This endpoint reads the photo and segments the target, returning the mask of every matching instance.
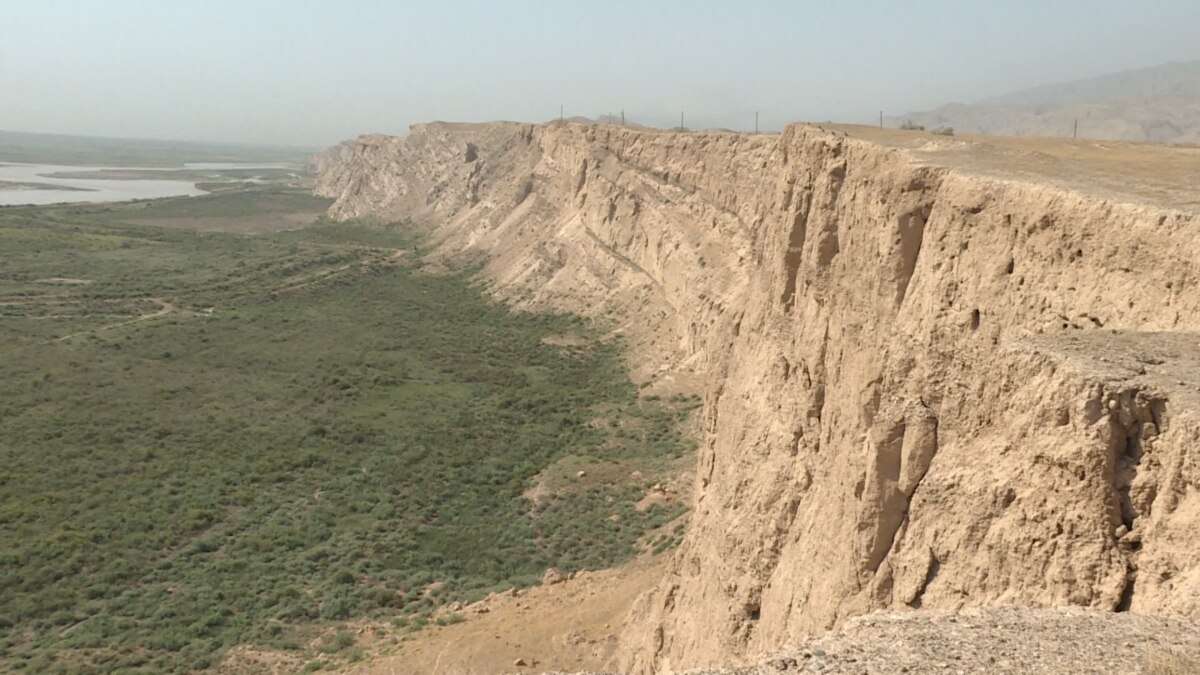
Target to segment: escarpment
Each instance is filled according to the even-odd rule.
[[[1056,140],[1036,149],[1018,140],[932,140],[926,135],[792,125],[780,135],[684,134],[569,124],[497,125],[420,124],[405,138],[368,136],[318,159],[318,193],[336,199],[331,216],[407,219],[430,232],[435,259],[480,260],[497,296],[524,308],[574,311],[602,319],[628,340],[635,377],[649,388],[698,391],[705,399],[692,522],[665,579],[638,603],[623,636],[624,667],[636,671],[706,665],[764,651],[873,609],[1004,604],[1079,606],[1200,617],[1200,416],[1200,288],[1197,283],[1200,160],[1188,150],[1116,145],[1120,159],[1104,159],[1093,146]],[[1171,168],[1171,180],[1152,172],[1156,161]]]

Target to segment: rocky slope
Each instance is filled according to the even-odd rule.
[[[787,673],[819,673],[860,675],[985,673],[995,675],[1145,673],[1149,675],[1189,675],[1200,671],[1200,626],[1188,621],[1078,608],[1042,609],[1007,607],[982,607],[955,611],[939,610],[882,611],[851,619],[838,629],[770,654],[752,665],[687,671],[685,675],[779,675]]]
[[[1193,535],[1200,518],[1200,363],[1197,184],[1200,162],[1187,151],[1066,144],[1034,148],[1000,140],[931,140],[923,134],[793,126],[780,135],[684,134],[569,124],[498,125],[421,124],[404,138],[366,136],[319,159],[318,193],[335,199],[332,217],[406,218],[432,232],[436,260],[482,260],[496,295],[523,308],[572,310],[610,322],[629,342],[634,375],[652,390],[702,390],[705,401],[692,522],[663,582],[640,600],[623,637],[622,668],[637,672],[707,665],[762,652],[877,609],[1015,604],[1200,616],[1200,545]]]

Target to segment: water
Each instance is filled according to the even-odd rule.
[[[109,202],[180,196],[198,196],[208,193],[197,188],[193,181],[173,179],[146,179],[66,178],[48,176],[58,172],[85,172],[109,170],[163,170],[161,166],[154,169],[134,167],[94,167],[0,162],[0,205],[40,205],[60,203]],[[239,169],[260,169],[293,168],[281,164],[191,163],[182,168],[203,171],[215,171]],[[33,183],[42,186],[54,186],[49,189],[18,188],[6,183]]]
[[[201,162],[199,163],[188,163],[184,164],[184,169],[196,170],[201,171],[206,170],[213,171],[246,169],[244,170],[267,169],[297,169],[294,165],[269,163],[263,164],[241,163],[225,163]]]

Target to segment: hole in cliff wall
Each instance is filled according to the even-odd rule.
[[[899,239],[897,247],[898,257],[896,261],[896,303],[898,307],[902,303],[907,293],[907,289],[915,270],[917,260],[923,245],[924,231],[927,222],[931,207],[925,205],[900,217],[898,224],[898,235]]]
[[[586,159],[581,162],[579,177],[576,184],[575,193],[578,195],[583,189],[586,183],[587,179],[588,168]]]
[[[936,556],[931,555],[928,568],[924,579],[914,595],[913,599],[907,603],[912,609],[920,609],[923,603],[923,596],[932,582],[935,580],[941,569],[941,561],[936,558]]]
[[[464,157],[464,161],[468,163],[476,161],[478,157],[478,149],[473,143],[467,143]]]
[[[1136,579],[1135,574],[1130,570],[1126,576],[1123,588],[1118,601],[1113,610],[1117,612],[1130,612],[1135,591]]]
[[[514,203],[518,205],[524,202],[533,191],[533,178],[529,177],[523,184],[514,197]]]
[[[971,330],[976,330],[979,328],[981,320],[981,313],[979,309],[974,309],[971,314],[970,322],[970,326]]]
[[[1120,517],[1123,525],[1130,530],[1134,529],[1135,522],[1139,514],[1132,500],[1131,489],[1143,455],[1138,438],[1122,436],[1117,442],[1121,447],[1114,463],[1114,471],[1112,479],[1113,486],[1117,494]],[[1123,434],[1125,430],[1118,427],[1116,431]]]
[[[1166,432],[1168,427],[1167,410],[1167,399],[1155,398],[1150,403],[1150,409],[1152,417],[1152,421],[1158,434],[1160,435]]]
[[[1007,262],[1006,270],[1006,274],[1010,275],[1014,273],[1015,267],[1015,261],[1011,259]]]
[[[827,268],[840,251],[840,247],[836,225],[837,224],[833,224],[820,234],[817,245],[817,257],[816,266],[820,269]]]
[[[761,609],[759,603],[747,603],[743,608],[744,617],[751,621],[759,621],[761,614]]]
[[[793,304],[800,266],[803,261],[803,248],[806,236],[808,211],[811,203],[811,193],[805,192],[800,198],[789,235],[784,261],[786,278],[785,285],[781,298],[781,302],[785,308],[790,310]]]

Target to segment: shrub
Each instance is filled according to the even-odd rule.
[[[0,597],[0,630],[30,638],[5,647],[7,660],[56,663],[62,653],[86,643],[91,660],[109,670],[191,671],[221,659],[221,651],[240,642],[271,646],[308,644],[314,623],[355,617],[392,618],[420,628],[440,606],[506,587],[536,584],[547,566],[568,570],[615,565],[637,554],[646,529],[683,509],[634,511],[645,485],[573,482],[535,510],[522,496],[534,478],[557,466],[587,466],[589,475],[656,475],[691,444],[678,431],[695,404],[691,399],[639,399],[622,366],[621,343],[595,340],[585,349],[565,349],[542,342],[554,334],[596,335],[596,329],[573,317],[516,313],[490,301],[468,273],[434,277],[388,263],[371,274],[332,276],[300,293],[274,295],[273,290],[333,269],[360,269],[410,243],[402,230],[343,224],[256,238],[117,225],[106,219],[122,207],[100,207],[86,217],[57,207],[41,211],[40,233],[66,239],[58,248],[41,243],[12,257],[9,274],[67,273],[95,279],[77,322],[85,328],[139,313],[147,297],[165,297],[178,307],[221,307],[216,313],[178,312],[177,321],[146,321],[57,344],[54,321],[0,321],[0,340],[20,347],[22,358],[0,361],[0,378],[9,382],[38,382],[38,386],[0,388],[3,418],[0,523],[0,560],[13,582]],[[5,236],[20,215],[0,212],[0,250],[10,250]],[[133,243],[128,254],[117,254],[106,242],[118,235]]]

